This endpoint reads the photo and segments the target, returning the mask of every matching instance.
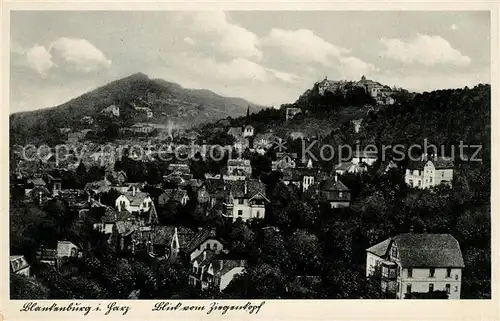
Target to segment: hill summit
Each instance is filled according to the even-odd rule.
[[[209,122],[228,117],[238,117],[246,114],[248,107],[252,113],[260,110],[264,107],[249,102],[241,98],[223,97],[209,90],[184,88],[178,84],[160,79],[153,79],[142,73],[136,73],[127,77],[114,81],[55,107],[32,111],[12,114],[10,118],[10,124],[11,142],[21,143],[33,141],[33,139],[49,133],[55,129],[63,127],[78,128],[84,118],[94,118],[104,112],[112,110],[114,106],[123,111],[132,108],[145,113],[135,113],[132,122],[143,121],[145,114],[148,122],[161,123],[173,122],[181,126],[190,126],[202,123]],[[124,113],[115,112],[116,117],[123,117]]]

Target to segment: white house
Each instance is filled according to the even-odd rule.
[[[412,187],[425,189],[426,188],[431,188],[443,184],[451,186],[453,178],[454,165],[452,160],[447,158],[439,157],[427,160],[425,154],[420,161],[414,161],[409,163],[406,169],[405,176],[405,180],[406,184]]]
[[[236,260],[218,259],[217,254],[208,250],[206,250],[192,260],[192,270],[189,279],[189,284],[199,289],[204,290],[211,288],[221,291],[226,288],[236,275],[242,274],[245,270],[246,262],[245,260]]]
[[[265,206],[269,201],[265,194],[265,185],[258,180],[251,179],[249,180],[238,180],[231,183],[229,187],[229,195],[227,203],[226,202],[227,212],[226,217],[231,218],[235,221],[240,218],[244,221],[251,219],[263,219],[265,216]]]
[[[276,160],[277,161],[272,161],[272,170],[275,170],[289,168],[294,168],[296,167],[296,163],[291,156],[287,154],[284,154]]]
[[[254,127],[251,125],[246,125],[243,129],[243,136],[244,138],[251,137],[254,135]]]
[[[381,286],[383,291],[394,295],[394,298],[403,299],[407,293],[426,293],[436,291],[447,291],[449,299],[460,299],[461,279],[464,263],[458,241],[451,234],[432,234],[424,233],[420,234],[406,233],[385,240],[367,249],[366,275],[368,276],[374,273],[377,268],[381,268]]]
[[[367,168],[365,163],[361,162],[362,163],[357,163],[355,164],[351,162],[342,162],[344,163],[337,164],[334,168],[335,174],[342,175],[347,174],[345,173],[355,174],[359,174],[367,171]]]
[[[115,202],[115,207],[119,210],[125,210],[131,213],[135,213],[148,212],[152,204],[152,200],[148,193],[137,191],[137,187],[132,187],[132,191],[128,191],[124,193],[117,198]]]

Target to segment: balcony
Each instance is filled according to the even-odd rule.
[[[388,280],[393,280],[397,279],[397,266],[393,263],[383,263],[381,267],[382,277],[383,279]]]

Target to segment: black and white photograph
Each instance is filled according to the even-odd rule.
[[[85,300],[155,300],[154,310],[180,309],[182,300],[211,300],[213,310],[243,310],[254,315],[265,309],[264,300],[425,300],[492,300],[492,132],[492,17],[490,11],[462,11],[201,10],[11,10],[9,16],[9,46],[8,195],[8,228],[4,256],[9,252],[9,300],[25,300],[24,311],[84,310]],[[128,307],[108,306],[110,314],[126,315]],[[215,300],[244,304],[221,307]],[[43,301],[72,300],[71,306]]]

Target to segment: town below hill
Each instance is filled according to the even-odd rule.
[[[489,85],[416,94],[387,87],[363,78],[359,83],[321,81],[292,104],[255,111],[247,105],[242,117],[226,117],[188,130],[172,123],[156,124],[150,120],[157,111],[137,99],[127,101],[126,105],[108,103],[91,118],[75,117],[79,129],[68,124],[43,134],[53,140],[48,148],[27,151],[22,144],[10,145],[10,236],[11,298],[18,299],[338,299],[491,298],[491,192],[491,106]],[[325,144],[334,148],[345,144],[356,150],[348,159],[328,158],[321,154]],[[386,146],[402,145],[403,159],[391,150],[383,155]],[[377,148],[374,154],[364,150],[369,144]],[[132,113],[140,113],[144,119],[138,123]],[[459,151],[461,145],[481,147]],[[53,144],[64,143],[65,154]],[[425,145],[424,140],[439,147],[435,150]]]

